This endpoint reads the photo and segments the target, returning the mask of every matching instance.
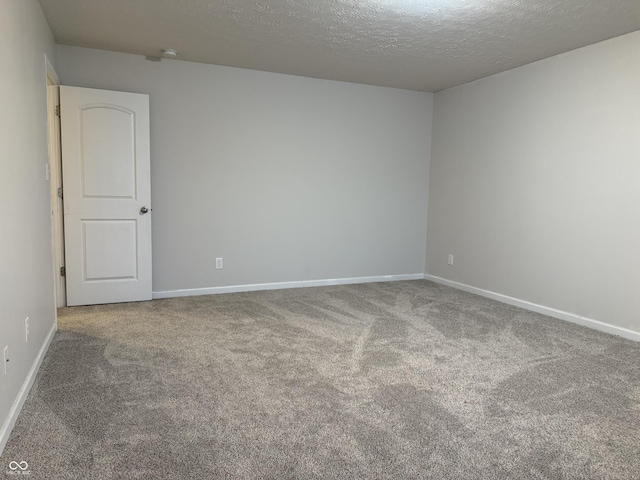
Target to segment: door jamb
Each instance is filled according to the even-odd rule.
[[[45,53],[45,72],[46,82],[48,149],[49,159],[48,170],[50,181],[50,196],[52,216],[52,253],[54,268],[54,293],[57,308],[66,306],[66,286],[65,279],[61,274],[61,269],[64,265],[64,227],[62,201],[58,194],[58,189],[62,189],[62,171],[60,123],[59,109],[57,113],[55,107],[59,108],[59,78]]]

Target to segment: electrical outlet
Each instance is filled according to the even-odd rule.
[[[449,253],[448,260],[448,265],[452,266],[453,264],[454,266],[454,255],[450,254]]]
[[[218,269],[223,269],[223,258],[216,258],[215,261],[215,268]]]
[[[9,359],[8,347],[7,345],[4,349],[3,360],[4,370],[4,374],[7,375],[7,371]]]
[[[25,322],[25,342],[28,342],[29,338],[29,317],[26,317]]]

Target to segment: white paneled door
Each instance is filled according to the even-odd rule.
[[[149,99],[147,95],[60,86],[63,178],[67,306],[150,300],[152,295],[151,254],[150,157],[149,122]]]

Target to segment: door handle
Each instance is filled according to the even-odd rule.
[[[149,209],[145,206],[143,206],[140,210],[140,214],[144,215],[144,214],[148,213]]]

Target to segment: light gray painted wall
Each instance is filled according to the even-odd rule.
[[[435,94],[426,269],[427,273],[640,332],[640,32],[636,32]],[[455,254],[454,266],[447,266],[447,254]]]
[[[154,291],[293,281],[420,273],[425,269],[426,211],[433,94],[321,80],[171,60],[152,62],[139,56],[59,45],[57,69],[63,84],[150,94]],[[224,257],[224,270],[215,270],[215,257]]]
[[[9,346],[10,361],[8,365],[8,374],[4,376],[4,366],[0,366],[0,433],[6,433],[9,412],[55,320],[51,231],[50,186],[45,177],[45,168],[48,161],[46,99],[45,52],[53,62],[54,41],[38,2],[34,0],[3,0],[0,6],[0,62],[2,69],[0,81],[0,216],[0,364],[4,347]],[[30,317],[30,342],[25,342],[25,317]],[[6,439],[3,435],[0,439],[0,452]]]

